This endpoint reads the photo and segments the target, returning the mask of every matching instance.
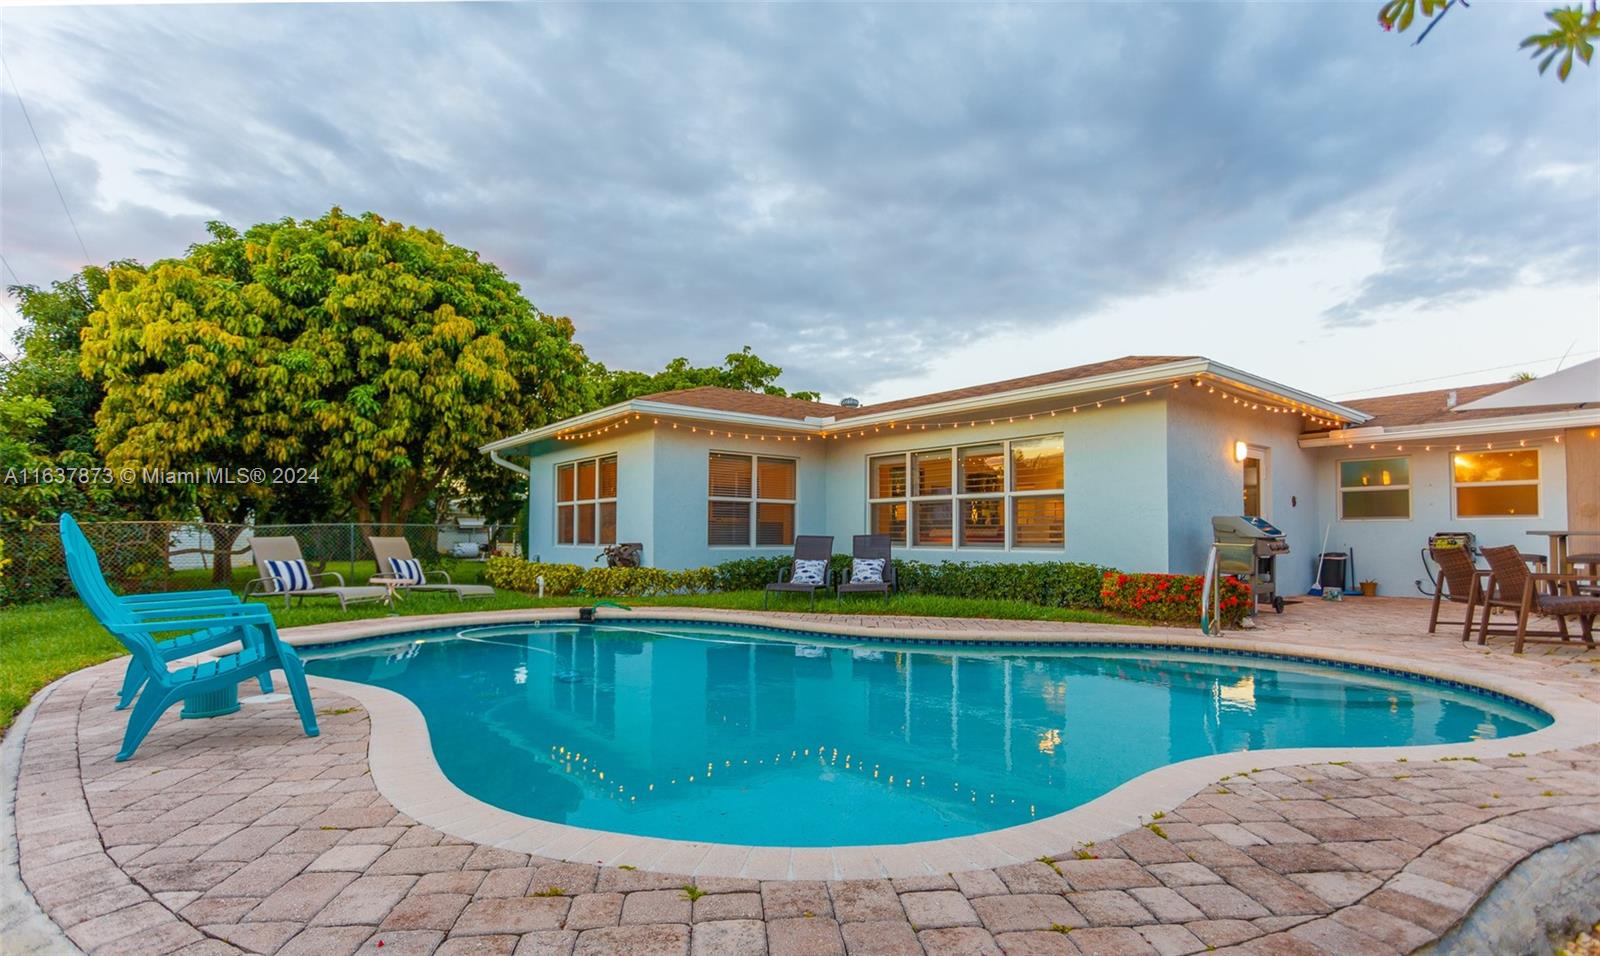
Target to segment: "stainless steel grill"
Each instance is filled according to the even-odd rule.
[[[1249,583],[1257,603],[1266,600],[1278,614],[1283,612],[1284,600],[1276,588],[1276,559],[1291,552],[1283,532],[1260,517],[1236,515],[1225,515],[1212,518],[1215,545],[1218,551],[1218,570],[1222,573],[1236,575]]]

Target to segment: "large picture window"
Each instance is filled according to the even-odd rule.
[[[868,460],[869,525],[873,534],[885,534],[901,546],[974,549],[1060,549],[1064,547],[1064,464],[1062,436],[1058,435],[876,456]]]
[[[709,455],[708,504],[708,544],[713,547],[791,546],[794,540],[797,493],[796,461],[792,459],[717,452]]]
[[[1410,517],[1410,459],[1405,457],[1342,461],[1338,463],[1341,517],[1345,520],[1386,519],[1406,519]]]
[[[617,475],[617,457],[613,455],[561,464],[556,467],[556,540],[558,544],[605,545],[616,543]]]
[[[1456,517],[1484,517],[1537,516],[1539,512],[1539,491],[1540,463],[1538,449],[1519,449],[1504,451],[1458,452],[1452,457],[1452,480]]]

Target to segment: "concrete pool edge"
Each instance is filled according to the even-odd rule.
[[[1453,681],[1511,696],[1546,711],[1554,721],[1550,726],[1511,738],[1457,744],[1402,747],[1286,749],[1210,755],[1154,769],[1079,807],[1021,826],[935,841],[879,846],[800,848],[711,844],[584,829],[521,816],[477,800],[449,782],[433,757],[425,720],[409,699],[391,691],[361,683],[315,677],[312,685],[355,698],[371,715],[370,765],[376,787],[399,811],[457,838],[542,857],[668,873],[762,879],[839,879],[918,876],[1009,865],[1062,854],[1141,826],[1155,811],[1167,811],[1227,775],[1312,763],[1483,758],[1578,747],[1600,740],[1600,705],[1542,683],[1477,672],[1464,666],[1403,656],[1385,657],[1366,651],[1311,649],[1241,637],[1207,638],[1171,629],[1132,629],[1125,634],[1098,627],[1072,633],[1030,631],[1023,627],[916,633],[915,640],[932,644],[996,641],[1066,645],[1078,643],[1156,645],[1182,651],[1216,649],[1377,667]],[[575,620],[572,608],[380,619],[284,630],[284,637],[298,646],[340,643],[454,626]],[[634,612],[605,610],[600,620],[668,620],[737,624],[838,637],[884,639],[884,628],[808,621],[802,625],[781,615],[647,607]]]

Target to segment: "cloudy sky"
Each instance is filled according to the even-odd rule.
[[[299,5],[4,8],[0,44],[8,70],[0,114],[0,243],[11,282],[45,283],[73,272],[85,259],[41,158],[41,144],[92,260],[162,258],[203,237],[202,224],[314,216],[334,205],[435,228],[498,263],[542,310],[571,315],[590,354],[616,367],[655,368],[677,354],[707,363],[744,344],[787,368],[784,384],[875,400],[1137,353],[1199,353],[1333,397],[1499,379],[1519,370],[1543,371],[1600,353],[1600,69],[1578,68],[1565,86],[1537,74],[1515,44],[1542,24],[1537,5],[1481,3],[1453,13],[1420,48],[1377,29],[1374,2],[993,5]],[[0,321],[6,351],[17,314],[9,300]]]

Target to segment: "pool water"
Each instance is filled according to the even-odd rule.
[[[1466,690],[1322,665],[1180,652],[1060,647],[990,648],[848,641],[718,625],[630,622],[616,625],[536,624],[474,628],[439,636],[302,651],[312,673],[385,687],[408,697],[424,714],[438,764],[456,786],[487,803],[533,818],[595,829],[685,840],[762,845],[821,846],[898,843],[966,835],[1038,820],[1082,804],[1153,768],[1206,754],[1274,748],[1440,744],[1523,734],[1550,722],[1532,709]]]

